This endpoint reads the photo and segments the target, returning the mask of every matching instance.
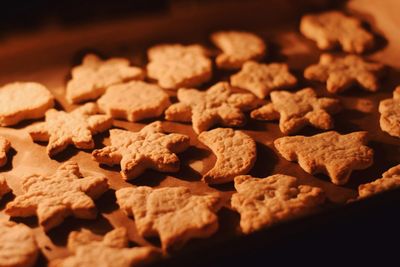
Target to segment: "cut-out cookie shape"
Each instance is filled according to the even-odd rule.
[[[312,40],[316,41],[318,48],[325,50],[326,49],[332,49],[340,45],[345,52],[354,53],[361,53],[373,47],[374,43],[374,36],[370,33],[363,29],[361,21],[356,18],[348,16],[338,11],[330,11],[322,13],[306,15],[302,17],[300,24],[300,29],[301,33]]]
[[[359,196],[359,198],[363,198],[371,196],[381,192],[394,189],[400,187],[400,164],[391,168],[382,175],[382,178],[380,178],[372,182],[360,185],[358,188]]]
[[[340,109],[340,104],[338,100],[330,98],[318,98],[314,90],[309,87],[293,93],[286,91],[271,92],[271,99],[272,103],[268,103],[262,107],[251,112],[251,117],[260,120],[280,120],[279,125],[281,131],[286,135],[292,134],[298,131],[308,125],[325,130],[332,129],[334,124],[331,114],[337,113]]]
[[[359,85],[367,91],[374,92],[379,89],[379,79],[384,72],[384,65],[378,63],[365,61],[363,58],[353,55],[348,55],[343,57],[330,55],[331,54],[321,54],[319,64],[308,66],[304,72],[305,78],[322,82],[326,82],[326,85],[328,92],[335,93],[339,93],[344,91],[354,85]]]
[[[78,164],[72,161],[68,161],[61,165],[54,174],[45,176],[34,174],[23,178],[22,185],[23,194],[16,197],[13,201],[8,203],[5,210],[7,214],[13,217],[27,217],[37,215],[39,223],[45,231],[47,231],[62,223],[65,217],[72,215],[78,218],[87,219],[92,219],[96,218],[97,212],[95,204],[92,199],[95,199],[108,190],[107,178],[100,176],[91,176],[83,177],[79,170]]]
[[[215,125],[220,124],[227,127],[235,127],[242,126],[246,123],[246,118],[243,112],[251,110],[258,106],[259,101],[253,94],[247,93],[233,93],[228,83],[224,82],[219,82],[205,91],[201,91],[194,89],[179,89],[177,96],[179,102],[172,105],[165,111],[165,120],[185,122],[192,122],[193,130],[198,134],[209,129]]]
[[[333,184],[342,185],[348,181],[352,171],[357,170],[365,169],[371,166],[373,162],[373,150],[366,145],[368,141],[367,132],[355,132],[348,134],[342,135],[334,131],[327,132],[308,137],[304,136],[283,137],[275,140],[274,145],[279,152],[286,160],[293,161],[298,161],[299,165],[307,172],[311,174],[322,173],[329,175]]]
[[[248,90],[257,96],[257,97],[262,99],[269,95],[271,91],[279,89],[284,89],[292,87],[296,85],[297,81],[296,77],[291,74],[287,64],[279,63],[263,64],[252,61],[250,61],[243,64],[241,71],[231,76],[230,81],[233,86]]]
[[[253,60],[257,61],[264,57],[266,52],[266,46],[263,40],[258,36],[254,34],[249,32],[231,31],[219,31],[221,32],[216,32],[211,35],[211,40],[218,48],[222,50],[221,54],[217,56],[216,63],[219,68],[226,69],[237,69],[241,68],[246,61]]]
[[[106,267],[127,267],[136,266],[148,263],[160,256],[160,252],[154,248],[148,247],[138,247],[128,248],[128,242],[129,242],[126,230],[123,228],[117,228],[107,233],[104,237],[98,236],[89,231],[84,229],[78,232],[74,231],[69,234],[67,246],[72,255],[65,258],[53,261],[50,265],[52,267],[68,267],[77,266],[95,267],[99,266]]]
[[[379,107],[379,111],[381,115],[380,118],[380,125],[381,129],[391,135],[391,136],[400,137],[400,86],[398,86],[393,93],[393,99],[386,99],[380,102]]]
[[[300,185],[298,179],[294,177],[281,174],[277,174],[264,178],[256,178],[246,175],[235,177],[234,181],[237,192],[232,195],[231,202],[231,207],[241,214],[240,225],[242,232],[247,234],[264,228],[281,221],[297,217],[306,214],[314,209],[325,201],[325,195],[322,189],[317,187],[313,187],[308,185]]]
[[[114,118],[121,118],[133,122],[148,118],[159,117],[170,104],[169,97],[165,91],[156,85],[147,83],[140,81],[130,81],[132,82],[112,86],[108,88],[105,94],[97,101],[100,111]]]
[[[220,205],[220,199],[218,194],[194,195],[187,187],[168,187],[156,189],[145,186],[124,188],[116,191],[117,201],[121,209],[134,218],[137,229],[142,236],[149,237],[159,235],[163,250],[167,250],[171,248],[177,248],[186,243],[189,239],[198,238],[207,238],[214,234],[218,228],[218,220],[216,213]]]
[[[83,59],[82,64],[73,68],[72,71],[72,79],[67,83],[66,94],[67,100],[71,103],[79,103],[84,101],[96,99],[104,93],[109,86],[132,80],[142,80],[144,77],[144,72],[141,68],[130,66],[129,60],[122,58],[112,58],[104,61],[94,54],[87,54]]]
[[[6,85],[0,88],[0,126],[9,126],[14,125],[24,120],[31,119],[36,119],[44,117],[46,111],[54,106],[54,98],[48,89],[41,84],[32,82],[14,82]]]
[[[163,88],[170,89],[176,89],[182,87],[193,87],[201,84],[209,80],[212,74],[212,62],[207,56],[206,50],[201,45],[190,45],[186,46],[178,44],[165,44],[152,47],[148,51],[149,62],[147,66],[147,74],[149,78],[157,80],[159,85]]]
[[[11,190],[8,185],[4,176],[0,176],[0,201],[2,197],[6,194],[11,191]]]
[[[2,136],[0,136],[0,167],[4,166],[7,162],[7,153],[11,147],[11,144],[8,139],[7,139]]]
[[[23,224],[19,224],[10,221],[0,220],[0,266],[9,267],[29,267],[33,266],[36,262],[39,252],[39,248],[35,240],[34,234],[32,230],[28,227]]]
[[[94,143],[92,135],[109,129],[112,125],[112,118],[106,115],[95,115],[98,110],[97,106],[93,103],[88,103],[68,113],[52,109],[47,111],[45,121],[29,127],[28,131],[31,137],[35,141],[48,141],[47,150],[48,155],[51,157],[66,149],[67,146],[71,144],[80,149],[90,149],[94,148]]]
[[[174,153],[180,153],[188,148],[190,140],[188,136],[180,134],[164,134],[161,122],[157,121],[145,126],[140,132],[132,132],[124,130],[114,129],[110,129],[110,135],[111,145],[93,151],[92,155],[95,160],[100,163],[112,166],[120,163],[121,169],[121,174],[124,179],[132,179],[137,177],[147,169],[154,169],[161,172],[177,172],[180,167],[180,162],[178,156]]]
[[[203,176],[203,181],[209,184],[219,184],[233,181],[235,176],[246,174],[251,170],[256,160],[257,154],[255,141],[249,136],[242,131],[225,128],[218,128],[206,132],[202,132],[197,139],[210,148],[216,156],[217,160],[213,168]]]

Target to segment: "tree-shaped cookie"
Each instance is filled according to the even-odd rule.
[[[66,96],[70,103],[77,103],[98,98],[100,96],[105,92],[106,88],[112,85],[125,82],[131,80],[140,80],[144,78],[144,74],[143,70],[137,67],[130,66],[129,60],[122,58],[112,58],[104,61],[94,54],[87,54],[83,59],[82,64],[73,68],[72,71],[72,79],[67,83]]]
[[[11,147],[11,142],[10,144],[9,140],[2,136],[0,136],[0,167],[4,166],[7,162],[7,153]]]
[[[296,132],[307,125],[326,130],[333,128],[333,118],[330,116],[340,110],[340,104],[338,100],[330,98],[318,98],[314,90],[309,87],[293,93],[286,91],[277,91],[271,93],[271,102],[251,112],[251,117],[258,120],[274,120],[279,119],[279,127],[282,132],[287,135],[292,134]]]
[[[162,127],[161,122],[157,121],[145,126],[140,132],[133,132],[117,129],[110,130],[110,135],[111,145],[100,149],[94,150],[92,154],[93,158],[100,163],[112,166],[120,163],[121,169],[121,174],[124,179],[133,179],[147,169],[154,169],[163,172],[178,172],[180,165],[179,159],[175,153],[181,153],[189,147],[189,137],[181,134],[164,134]]]
[[[13,217],[27,217],[37,215],[39,224],[47,231],[62,223],[65,217],[72,215],[78,218],[88,219],[92,219],[96,218],[97,212],[95,204],[92,199],[95,199],[108,190],[107,178],[100,176],[91,176],[83,177],[79,170],[78,163],[69,161],[62,164],[53,175],[42,175],[34,174],[23,178],[22,185],[23,194],[16,197],[13,201],[8,203],[5,210],[7,214]]]
[[[243,112],[248,111],[258,106],[259,101],[253,94],[247,93],[233,93],[228,83],[224,82],[219,82],[205,91],[201,91],[194,89],[179,89],[177,96],[179,102],[172,105],[165,111],[165,118],[171,121],[192,122],[194,131],[198,134],[209,129],[215,125],[218,124],[229,127],[236,127],[244,125],[246,121],[246,118]]]
[[[51,157],[64,150],[67,146],[71,144],[80,149],[90,149],[94,148],[94,143],[92,135],[109,129],[112,125],[112,118],[106,115],[94,115],[98,112],[96,104],[88,103],[70,112],[60,111],[53,109],[47,111],[45,121],[31,126],[28,131],[31,137],[34,141],[48,141],[47,150],[48,155]]]
[[[257,97],[262,99],[269,95],[271,91],[279,89],[283,89],[292,87],[296,85],[297,81],[296,77],[291,74],[287,64],[279,63],[264,64],[258,63],[254,61],[249,61],[244,63],[241,71],[235,74],[230,77],[231,84],[236,87],[248,90],[257,96]]]
[[[149,237],[159,235],[163,250],[180,247],[190,239],[197,238],[207,238],[216,232],[218,228],[218,220],[216,213],[219,208],[220,200],[219,196],[216,194],[198,195],[194,194],[186,187],[168,187],[156,189],[145,186],[124,188],[116,191],[117,201],[121,209],[129,215],[133,216],[138,231],[142,236]]]
[[[379,107],[379,111],[381,115],[380,118],[380,125],[381,129],[391,135],[391,136],[400,137],[400,86],[398,86],[393,93],[393,99],[386,99],[380,102]]]
[[[340,45],[345,52],[354,53],[362,53],[372,47],[374,43],[374,36],[363,28],[360,20],[356,18],[348,16],[338,11],[331,11],[317,14],[311,14],[303,16],[300,23],[300,31],[307,37],[315,41],[320,49],[332,49]]]
[[[67,267],[76,266],[95,267],[99,266],[106,267],[131,267],[146,264],[159,257],[160,252],[154,248],[148,247],[138,247],[128,248],[128,238],[126,230],[123,228],[117,228],[107,233],[104,237],[98,236],[89,231],[84,229],[78,232],[74,231],[69,234],[67,248],[73,254],[65,258],[53,261],[50,265],[52,267]]]
[[[246,175],[235,177],[234,181],[237,192],[232,195],[231,202],[231,207],[241,214],[240,225],[242,232],[247,234],[269,226],[278,222],[303,215],[320,205],[325,201],[325,195],[322,189],[317,187],[313,187],[308,185],[300,185],[298,179],[294,177],[281,174],[277,174],[264,178],[256,178]]]
[[[0,176],[0,201],[2,197],[6,194],[12,190],[10,189],[4,176]]]
[[[339,56],[335,56],[328,54],[321,54],[319,64],[308,66],[304,72],[304,77],[311,80],[318,80],[316,81],[326,82],[327,90],[332,93],[340,93],[347,89],[353,85],[358,85],[367,91],[376,92],[379,88],[379,79],[382,75],[384,71],[384,65],[378,63],[365,61],[363,58],[353,55],[348,55],[343,57]]]
[[[398,165],[393,167],[389,169],[389,170],[382,174],[382,178],[380,178],[372,182],[360,185],[358,188],[359,196],[359,198],[363,198],[371,196],[375,194],[400,187],[400,164]]]

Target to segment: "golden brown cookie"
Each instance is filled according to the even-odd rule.
[[[4,166],[7,162],[7,153],[11,147],[11,144],[8,139],[7,139],[2,136],[0,136],[0,167]]]
[[[380,178],[372,182],[360,185],[358,188],[359,196],[359,198],[363,198],[371,196],[379,193],[382,192],[394,189],[400,187],[400,164],[391,168],[382,175],[382,178]]]
[[[400,86],[398,86],[393,93],[393,99],[386,99],[380,102],[379,107],[379,111],[381,115],[380,118],[380,126],[382,130],[395,137],[400,137]]]
[[[12,190],[10,189],[4,176],[0,176],[0,201],[2,197],[3,196]]]

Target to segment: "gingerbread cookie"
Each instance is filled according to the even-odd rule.
[[[1,136],[0,137],[0,167],[4,166],[7,162],[7,153],[11,147],[11,143],[5,138]]]
[[[166,120],[174,121],[187,122],[192,121],[194,131],[198,134],[209,129],[215,125],[218,124],[229,127],[236,127],[244,125],[246,121],[245,116],[243,112],[248,111],[258,106],[259,100],[253,95],[249,93],[233,93],[228,83],[224,82],[219,82],[204,92],[194,89],[179,89],[177,96],[179,103],[172,104],[165,112],[165,116]]]
[[[358,85],[367,91],[374,92],[379,89],[379,78],[384,74],[384,65],[366,61],[359,56],[349,55],[343,57],[330,55],[331,54],[321,54],[319,64],[308,66],[304,72],[304,77],[311,80],[326,82],[327,90],[332,93],[340,93],[354,85]]]
[[[299,165],[307,172],[311,174],[322,173],[329,175],[333,184],[342,185],[348,181],[352,171],[357,170],[365,169],[371,166],[373,162],[373,150],[365,145],[368,141],[367,132],[355,132],[348,134],[342,135],[334,131],[330,131],[309,137],[303,136],[284,137],[276,139],[274,142],[275,147],[286,160],[293,161],[298,161]]]
[[[97,106],[93,103],[88,103],[68,113],[52,109],[47,111],[45,121],[31,126],[28,130],[31,137],[34,141],[48,141],[47,150],[48,155],[51,157],[64,150],[67,146],[71,144],[80,149],[90,149],[94,148],[94,142],[91,135],[108,130],[112,125],[112,118],[106,115],[95,115],[98,111]]]
[[[99,176],[91,176],[83,177],[76,162],[69,161],[62,164],[54,174],[45,176],[34,174],[23,178],[22,185],[23,194],[18,196],[12,201],[7,204],[5,212],[12,217],[27,217],[37,215],[39,223],[45,231],[47,231],[62,223],[65,217],[72,215],[78,218],[89,219],[95,219],[97,214],[96,207],[92,199],[95,199],[108,190],[107,178]]]
[[[381,192],[394,189],[400,187],[400,164],[391,168],[382,175],[382,178],[380,178],[370,183],[363,184],[358,187],[359,197],[359,198],[363,198],[371,196]]]
[[[147,169],[154,169],[163,172],[177,172],[179,169],[179,159],[175,153],[181,153],[189,147],[189,137],[181,134],[164,134],[161,123],[162,122],[158,121],[145,126],[140,132],[132,132],[124,130],[114,129],[110,129],[110,135],[111,145],[100,149],[94,150],[92,154],[93,158],[100,163],[112,166],[112,165],[121,164],[121,174],[124,179],[134,179]]]
[[[325,195],[322,189],[317,187],[313,187],[308,185],[300,185],[298,179],[294,177],[281,174],[277,174],[264,178],[256,178],[247,175],[237,176],[234,180],[237,193],[233,194],[231,200],[231,205],[233,209],[240,213],[241,217],[240,221],[240,225],[242,232],[247,234],[269,226],[278,222],[303,215],[320,205],[325,201]]]
[[[201,45],[190,45],[186,46],[178,44],[164,44],[151,47],[148,51],[149,62],[147,66],[147,73],[148,77],[157,80],[159,85],[163,88],[170,89],[177,89],[181,87],[191,87],[199,85],[209,80],[212,74],[212,62],[207,56],[206,50]]]
[[[338,11],[330,11],[323,13],[303,16],[300,23],[300,29],[301,33],[312,40],[316,41],[318,48],[325,50],[328,49],[332,49],[340,45],[345,52],[354,53],[361,53],[373,47],[374,43],[374,36],[363,28],[361,21],[356,18],[348,16]]]
[[[197,238],[208,238],[218,230],[218,220],[216,213],[219,208],[220,199],[217,194],[195,195],[187,187],[168,187],[156,189],[145,186],[135,187],[124,188],[116,191],[117,201],[121,209],[129,215],[133,216],[139,234],[146,237],[159,235],[163,250],[180,247],[190,239]]]
[[[253,60],[257,61],[264,57],[266,52],[266,46],[263,40],[258,36],[254,34],[249,32],[231,31],[219,31],[221,32],[216,32],[211,35],[211,40],[218,48],[222,50],[221,54],[217,56],[216,63],[219,68],[226,69],[237,69],[241,68],[246,61]]]
[[[291,93],[287,91],[279,91],[271,93],[271,99],[272,103],[267,104],[264,106],[251,112],[251,117],[260,120],[271,120],[280,119],[279,126],[281,131],[286,135],[292,134],[298,131],[307,125],[309,125],[324,130],[333,129],[333,119],[330,115],[336,113],[340,110],[340,104],[338,100],[330,98],[318,98],[314,90],[310,88],[305,88],[295,93]]]
[[[400,137],[400,86],[398,86],[393,93],[393,99],[386,99],[380,102],[379,107],[379,111],[381,115],[380,118],[380,125],[381,129],[391,135],[391,136]]]
[[[141,68],[130,66],[129,60],[122,58],[112,58],[104,61],[94,54],[87,54],[83,59],[82,64],[73,68],[72,71],[72,79],[67,83],[66,94],[67,100],[71,103],[79,103],[84,101],[96,99],[104,93],[107,87],[117,84],[132,80],[142,80],[144,77],[144,72]]]
[[[269,95],[271,91],[279,89],[284,89],[292,87],[296,85],[297,81],[296,77],[291,74],[287,64],[279,63],[263,64],[252,61],[248,61],[243,64],[241,71],[231,76],[230,81],[233,86],[248,90],[257,96],[257,97],[262,99]]]
[[[36,262],[39,252],[39,248],[35,240],[34,234],[32,230],[28,227],[23,224],[19,224],[10,221],[0,220],[0,266],[9,267],[28,267],[33,266]]]
[[[2,197],[3,196],[9,192],[11,191],[11,190],[8,185],[4,176],[0,176],[0,201]]]
[[[198,140],[210,148],[216,156],[217,160],[213,168],[203,176],[203,181],[209,184],[219,184],[233,181],[234,177],[238,175],[247,174],[252,168],[256,160],[257,154],[255,141],[249,136],[242,131],[225,128],[218,128],[209,131],[203,132],[198,136]]]
[[[54,103],[54,98],[48,89],[41,84],[32,82],[15,82],[6,85],[0,88],[0,126],[9,126],[14,125],[24,120],[42,118],[47,110],[53,107]]]

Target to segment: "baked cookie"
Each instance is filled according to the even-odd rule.
[[[371,196],[381,192],[394,189],[400,187],[400,164],[391,168],[382,175],[382,178],[380,178],[370,183],[362,184],[358,187],[359,197],[359,198],[363,198]]]
[[[77,103],[98,98],[105,92],[106,88],[110,86],[132,80],[142,80],[144,77],[144,72],[141,68],[130,66],[129,60],[122,58],[112,58],[104,61],[94,54],[87,54],[83,59],[82,64],[73,68],[72,71],[72,79],[67,83],[66,92],[67,100],[71,103]]]
[[[237,192],[232,195],[231,201],[231,205],[233,209],[240,213],[240,226],[243,233],[248,234],[266,227],[281,221],[297,217],[306,214],[320,205],[325,201],[325,195],[322,189],[317,187],[313,187],[308,185],[300,185],[298,179],[294,177],[281,174],[277,174],[264,178],[255,178],[251,176],[245,175],[235,177],[234,181]]]
[[[147,74],[149,78],[157,80],[159,85],[163,88],[168,89],[175,89],[182,87],[193,87],[201,84],[209,80],[212,74],[212,62],[207,56],[206,50],[201,45],[190,45],[186,46],[178,44],[164,44],[151,47],[148,51],[148,56],[149,62],[147,66]]]
[[[373,150],[365,145],[368,141],[367,132],[355,132],[348,134],[342,135],[334,131],[330,131],[309,137],[303,136],[284,137],[276,139],[274,142],[275,147],[286,160],[293,161],[298,161],[299,165],[307,172],[311,174],[322,173],[329,175],[333,184],[342,185],[348,181],[352,171],[357,170],[365,169],[371,166],[373,162]]]
[[[198,136],[198,140],[211,149],[216,156],[217,160],[213,168],[204,175],[202,180],[209,184],[219,184],[233,181],[234,177],[238,175],[247,174],[252,168],[256,160],[257,154],[255,141],[248,135],[241,131],[228,128],[218,128],[209,131],[203,132]]]
[[[97,214],[95,203],[92,201],[108,190],[107,178],[100,176],[91,176],[83,177],[76,162],[69,161],[62,164],[54,174],[45,176],[36,174],[31,175],[23,178],[22,185],[23,194],[18,196],[6,205],[5,213],[13,217],[28,217],[37,215],[39,223],[46,232],[62,223],[65,217],[72,215],[78,218],[89,219],[95,219]]]
[[[0,167],[4,166],[7,162],[7,153],[11,147],[11,142],[10,144],[9,140],[2,136],[0,136]]]
[[[24,120],[31,119],[36,119],[44,117],[45,111],[54,106],[54,98],[48,89],[41,84],[32,82],[16,82],[7,84],[0,88],[0,126],[9,126],[14,125]]]
[[[145,186],[123,188],[116,191],[117,202],[122,210],[129,215],[134,217],[136,227],[140,235],[147,237],[159,235],[163,250],[167,250],[180,247],[190,239],[197,238],[207,238],[214,234],[218,228],[218,218],[215,214],[219,208],[220,199],[218,194],[197,195],[192,193],[187,187],[168,187],[156,189]]]
[[[92,153],[93,159],[100,163],[112,166],[120,163],[121,169],[121,174],[124,179],[134,179],[147,169],[154,169],[163,172],[178,172],[180,165],[179,159],[175,153],[181,153],[189,147],[189,137],[181,134],[164,134],[161,122],[157,121],[145,126],[140,132],[133,132],[117,129],[110,129],[110,135],[111,145],[100,149],[94,150]]]
[[[170,104],[169,97],[165,91],[156,85],[147,83],[140,81],[130,81],[132,82],[112,86],[108,88],[106,92],[97,102],[100,111],[114,118],[121,118],[133,122],[149,118],[159,117]]]
[[[384,74],[384,65],[378,63],[365,61],[365,60],[358,56],[352,55],[348,55],[343,57],[330,55],[331,54],[321,54],[319,64],[308,66],[304,72],[304,77],[308,79],[322,82],[326,82],[326,85],[328,92],[335,93],[340,93],[354,85],[358,85],[367,91],[376,92],[379,88],[379,78]]]
[[[331,114],[337,113],[340,109],[340,103],[338,100],[331,98],[318,98],[314,90],[309,87],[293,93],[286,91],[277,91],[271,93],[271,102],[251,112],[251,118],[259,120],[274,120],[279,119],[279,125],[281,132],[287,135],[293,134],[308,125],[325,130],[332,129],[334,124]]]
[[[222,69],[237,69],[241,68],[246,61],[253,60],[257,61],[264,57],[266,53],[266,46],[263,40],[258,36],[254,34],[249,32],[233,31],[221,31],[211,34],[211,41],[223,52],[217,56],[216,61],[217,66]]]
[[[380,102],[379,107],[379,111],[381,115],[380,118],[380,126],[382,130],[395,137],[400,137],[400,86],[398,86],[393,93],[393,99],[386,99]]]
[[[33,266],[36,262],[39,252],[39,248],[35,240],[34,234],[32,230],[28,227],[23,224],[19,224],[10,221],[0,220],[0,266],[9,267],[28,267]]]
[[[271,91],[279,89],[283,89],[290,88],[296,85],[297,81],[296,77],[289,72],[288,64],[280,63],[263,64],[253,61],[248,61],[243,64],[241,71],[231,76],[230,79],[232,86],[233,86],[248,90],[258,97],[262,99],[269,95]]]
[[[219,82],[204,92],[194,89],[179,89],[177,96],[179,102],[172,105],[165,111],[165,118],[170,121],[189,122],[191,121],[193,126],[193,130],[198,134],[209,129],[215,125],[218,124],[229,127],[235,127],[242,126],[246,123],[246,118],[243,112],[251,110],[258,106],[259,101],[253,94],[247,93],[233,93],[228,83],[224,82]]]
[[[0,201],[2,197],[3,196],[12,190],[10,189],[4,176],[0,176]],[[1,263],[0,265],[1,267]]]
[[[28,131],[31,137],[35,141],[48,141],[47,150],[48,155],[52,157],[65,149],[68,145],[72,144],[79,149],[90,149],[94,148],[94,142],[91,135],[108,130],[112,125],[112,118],[106,115],[95,115],[98,110],[97,106],[93,103],[88,103],[68,113],[53,109],[47,110],[45,121],[34,125],[28,128]]]
[[[348,16],[338,11],[330,11],[317,14],[311,14],[303,16],[300,23],[300,30],[302,34],[316,42],[318,47],[323,50],[336,48],[339,44],[343,50],[343,51],[351,53],[361,53],[373,47],[374,43],[374,36],[363,28],[360,20],[356,18]]]

